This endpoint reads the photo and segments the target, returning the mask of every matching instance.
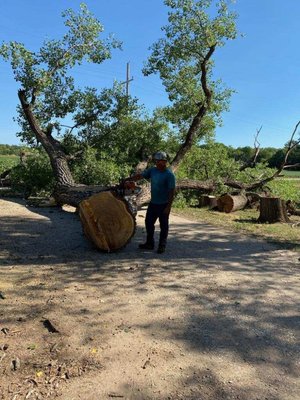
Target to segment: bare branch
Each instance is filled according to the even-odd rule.
[[[294,141],[294,137],[297,131],[300,124],[300,122],[299,120],[295,127],[289,142],[287,150],[285,154],[284,160],[281,167],[280,166],[281,170],[283,169],[287,162],[288,157],[290,153],[300,142],[300,140],[296,141]]]
[[[72,154],[68,155],[66,155],[66,159],[69,161],[71,160],[75,160],[82,156],[84,152],[84,149],[80,149],[82,150],[79,150]]]
[[[282,168],[284,169],[288,169],[290,168],[299,167],[300,165],[300,163],[294,163],[296,164],[286,165]]]
[[[287,160],[290,153],[300,142],[300,138],[298,141],[294,141],[294,137],[297,131],[300,124],[299,120],[294,129],[289,142],[288,147],[285,154],[284,159],[281,165],[272,176],[269,177],[261,180],[249,185],[246,185],[245,189],[248,190],[254,190],[260,188],[262,188],[267,183],[273,180],[280,175],[284,168],[285,170],[286,168],[287,167],[291,167],[291,166],[286,166]],[[295,165],[297,164],[293,165],[293,166],[297,166]]]
[[[242,165],[239,169],[241,171],[243,171],[248,168],[254,168],[256,164],[258,155],[260,151],[260,144],[258,141],[258,137],[261,131],[262,127],[262,125],[257,131],[255,136],[254,137],[254,154],[252,158]]]

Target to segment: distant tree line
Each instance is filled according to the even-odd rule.
[[[261,163],[265,163],[269,168],[279,168],[284,159],[284,158],[288,144],[286,144],[284,148],[279,149],[271,147],[261,148],[257,157],[257,162]],[[229,156],[234,158],[236,161],[247,162],[251,157],[253,155],[254,149],[250,146],[234,148],[230,146],[228,148]],[[288,162],[290,165],[300,163],[300,147],[298,144],[291,152],[289,156]],[[295,170],[300,170],[300,166],[289,168]]]
[[[24,149],[24,146],[16,145],[0,144],[0,155],[14,155],[19,156],[21,151],[25,150]]]

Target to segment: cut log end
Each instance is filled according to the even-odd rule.
[[[113,192],[102,192],[82,201],[79,205],[79,214],[85,235],[91,240],[98,249],[107,252],[112,252],[118,250],[126,245],[134,234],[136,225],[134,217],[124,199],[117,197]]]

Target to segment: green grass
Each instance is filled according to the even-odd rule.
[[[300,201],[300,180],[295,177],[293,178],[285,177],[283,178],[278,178],[268,183],[268,187],[272,189],[272,194],[281,198],[287,201],[287,200],[291,200],[298,204]]]
[[[19,163],[20,159],[18,156],[14,155],[0,155],[0,174],[5,171],[11,168]]]
[[[291,218],[291,223],[262,224],[257,222],[259,215],[259,211],[250,209],[242,210],[227,214],[222,212],[209,210],[206,208],[189,208],[181,209],[173,208],[172,212],[176,214],[190,219],[207,223],[222,227],[236,232],[240,232],[261,237],[287,248],[300,251],[300,217],[292,216]]]
[[[300,171],[284,170],[282,173],[284,176],[292,178],[299,178],[300,180]]]

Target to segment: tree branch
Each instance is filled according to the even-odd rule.
[[[243,171],[248,168],[254,168],[256,164],[258,155],[260,151],[260,144],[257,139],[262,128],[262,125],[257,131],[255,136],[254,137],[254,152],[255,150],[253,157],[245,163],[239,168],[239,171]]]
[[[192,146],[194,140],[198,133],[198,130],[205,115],[210,106],[212,94],[210,89],[208,88],[207,79],[207,65],[216,48],[216,44],[211,46],[208,51],[201,63],[201,83],[203,91],[205,96],[205,101],[198,107],[200,107],[191,124],[186,136],[184,143],[180,147],[171,163],[172,171],[176,171],[185,154],[189,151]]]

